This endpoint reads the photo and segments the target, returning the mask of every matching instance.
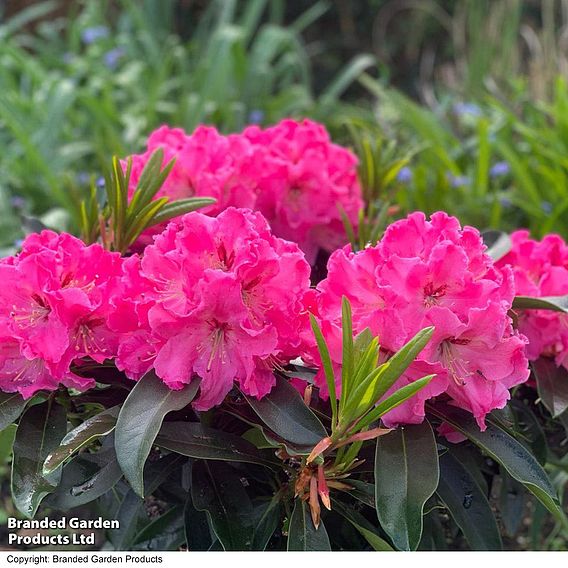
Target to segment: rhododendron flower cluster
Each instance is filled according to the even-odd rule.
[[[118,336],[107,326],[108,316],[112,309],[111,299],[117,293],[122,273],[122,259],[119,254],[106,251],[98,244],[87,246],[80,240],[68,234],[57,235],[49,230],[27,237],[18,256],[5,259],[0,265],[0,272],[3,283],[0,292],[0,389],[7,392],[20,392],[26,399],[41,389],[53,390],[60,384],[82,390],[95,385],[93,380],[81,377],[72,371],[72,365],[86,357],[98,362],[117,356]]]
[[[433,339],[391,390],[397,389],[426,375],[437,374],[428,386],[411,399],[385,416],[386,425],[421,422],[424,416],[424,404],[427,399],[444,394],[455,404],[470,411],[483,430],[485,416],[493,409],[503,407],[510,396],[508,389],[527,380],[529,373],[525,350],[526,339],[514,330],[508,313],[514,296],[513,277],[510,269],[497,270],[486,253],[478,231],[470,227],[461,228],[457,220],[439,211],[428,221],[422,213],[415,213],[389,227],[377,246],[353,254],[348,246],[333,253],[328,264],[328,277],[318,285],[316,309],[337,368],[341,360],[341,300],[344,295],[351,301],[355,333],[368,328],[380,338],[382,354],[385,359],[398,350],[421,329],[433,325],[435,329]],[[318,356],[312,341],[307,355],[318,362]],[[325,391],[322,374],[316,380]]]
[[[498,262],[498,266],[507,270],[512,269],[514,275],[516,294],[533,297],[562,296],[568,294],[568,246],[559,235],[548,235],[540,241],[530,239],[528,231],[520,230],[511,234],[512,249]],[[554,357],[557,364],[568,368],[568,321],[565,314],[549,310],[527,310],[518,312],[518,329],[529,339],[526,351],[529,360],[535,360],[542,356]]]
[[[270,128],[248,127],[242,134],[220,135],[214,127],[199,126],[190,136],[180,129],[163,126],[149,136],[146,153],[133,156],[130,189],[131,197],[144,167],[155,150],[162,147],[166,161],[175,158],[175,165],[156,197],[168,196],[172,199],[192,197],[214,197],[218,202],[201,211],[213,216],[230,206],[251,208],[260,211],[269,222],[275,235],[298,243],[310,261],[314,260],[319,247],[330,251],[344,244],[346,239],[341,218],[340,207],[355,226],[358,213],[363,204],[356,171],[357,159],[350,151],[332,143],[324,127],[309,120],[299,122],[288,119]]]
[[[180,389],[199,375],[201,394],[194,406],[203,411],[222,402],[236,380],[244,393],[260,398],[269,392],[275,382],[274,370],[299,355],[303,327],[308,323],[301,301],[309,287],[310,268],[298,246],[273,236],[265,219],[259,213],[230,207],[216,218],[193,212],[169,224],[142,255],[124,258],[97,245],[88,246],[72,236],[45,231],[27,238],[19,255],[2,261],[0,269],[5,285],[0,291],[0,389],[29,397],[39,390],[55,390],[59,384],[80,389],[94,386],[94,381],[76,374],[88,359],[100,363],[110,358],[129,377],[136,380],[152,369],[172,389]]]
[[[245,393],[260,398],[269,392],[275,382],[274,370],[297,356],[300,346],[301,327],[306,325],[306,316],[301,317],[302,299],[309,286],[310,267],[296,244],[274,237],[261,214],[229,207],[216,218],[193,212],[170,224],[145,251],[142,258],[132,257],[125,263],[125,285],[120,308],[111,319],[111,325],[121,334],[116,365],[135,380],[151,369],[172,389],[180,389],[197,375],[201,378],[201,394],[194,406],[204,411],[222,402],[236,380]]]

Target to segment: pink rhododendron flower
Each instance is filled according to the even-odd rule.
[[[516,293],[518,295],[537,297],[568,295],[568,246],[559,235],[548,235],[540,241],[529,239],[529,231],[519,230],[511,234],[512,248],[497,264],[500,268],[513,270]],[[558,365],[563,365],[568,368],[568,320],[564,314],[548,310],[528,310],[518,312],[518,329],[528,338],[527,353],[529,360],[535,360],[542,356],[554,357]]]
[[[277,236],[298,242],[310,261],[314,260],[319,247],[331,251],[346,242],[339,206],[343,209],[352,223],[356,226],[358,213],[363,205],[362,196],[356,172],[357,159],[353,153],[342,147],[332,143],[324,126],[309,120],[299,122],[287,119],[272,127],[263,130],[256,126],[249,126],[242,134],[256,146],[265,149],[260,174],[258,207],[266,217]]]
[[[303,326],[307,325],[307,316],[300,317],[303,297],[309,287],[310,268],[298,246],[273,236],[262,215],[244,209],[228,208],[216,218],[197,213],[190,213],[171,223],[145,251],[141,260],[131,259],[124,264],[126,283],[121,293],[124,314],[110,321],[114,328],[122,332],[116,364],[135,380],[153,367],[158,376],[173,389],[180,389],[197,375],[201,378],[201,395],[194,405],[202,411],[221,403],[236,381],[245,393],[260,398],[268,393],[274,384],[273,370],[299,354]]]
[[[347,241],[338,207],[342,207],[351,222],[356,226],[358,213],[363,204],[356,168],[357,159],[350,151],[332,143],[323,126],[307,120],[300,122],[285,120],[276,126],[263,130],[256,126],[247,128],[243,133],[224,136],[211,127],[200,126],[190,136],[180,129],[163,126],[149,136],[146,153],[133,156],[129,190],[131,198],[144,167],[155,150],[162,147],[166,161],[175,158],[175,165],[156,197],[168,197],[173,200],[191,197],[214,197],[218,202],[199,211],[214,216],[231,206],[258,210],[267,218],[275,235],[299,243],[310,261],[314,260],[319,247],[331,251]],[[146,231],[139,244],[145,247],[163,228]]]
[[[5,284],[0,291],[0,380],[2,390],[20,393],[27,397],[42,389],[54,390],[59,383],[81,389],[95,385],[92,380],[81,378],[70,370],[74,361],[86,358],[99,362],[115,357],[118,346],[117,336],[108,327],[107,318],[111,309],[110,299],[119,283],[122,259],[117,253],[110,253],[98,245],[87,246],[78,239],[67,234],[58,235],[50,230],[29,236],[23,243],[21,254],[0,265],[0,273]]]
[[[391,225],[377,246],[353,254],[348,246],[333,253],[328,264],[328,277],[318,285],[317,311],[335,366],[339,367],[341,359],[341,298],[346,296],[352,305],[354,332],[358,333],[367,328],[380,338],[382,356],[388,358],[423,328],[433,325],[436,331],[429,344],[389,392],[429,374],[437,374],[428,386],[411,399],[383,417],[387,425],[421,422],[424,416],[424,404],[427,399],[445,394],[453,403],[471,412],[484,430],[484,416],[493,409],[503,407],[510,396],[508,388],[528,380],[528,366],[525,352],[526,339],[514,330],[508,314],[514,294],[513,279],[510,269],[497,270],[487,255],[479,233],[471,227],[461,228],[457,220],[440,211],[427,220],[423,213],[415,213]],[[313,341],[307,355],[317,362],[318,358]],[[323,375],[319,372],[316,381],[325,393]]]

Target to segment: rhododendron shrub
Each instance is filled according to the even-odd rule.
[[[17,427],[12,449],[11,492],[14,509],[29,519],[53,511],[83,510],[91,504],[122,523],[120,531],[97,532],[95,546],[107,550],[260,550],[429,549],[452,533],[461,548],[498,549],[503,546],[490,497],[500,486],[505,507],[531,492],[559,523],[568,525],[556,492],[541,464],[547,459],[539,424],[557,436],[559,424],[530,409],[535,392],[520,387],[503,412],[512,390],[528,378],[528,358],[564,364],[563,315],[520,311],[518,306],[563,309],[564,283],[564,244],[551,236],[538,245],[514,234],[512,252],[495,267],[477,231],[440,212],[430,218],[417,212],[387,228],[379,244],[354,253],[348,246],[332,252],[324,279],[313,289],[310,285],[324,267],[309,264],[318,248],[331,250],[345,242],[338,205],[353,219],[361,202],[353,155],[332,143],[324,129],[315,123],[288,120],[268,129],[248,128],[242,134],[223,136],[211,127],[198,127],[192,135],[163,126],[150,137],[148,153],[123,164],[115,157],[105,184],[106,201],[94,189],[79,210],[82,239],[49,231],[27,236],[18,255],[0,260],[0,426],[3,445]],[[564,410],[561,388],[542,398],[553,415]],[[519,292],[541,298],[513,298]]]
[[[281,367],[298,355],[301,331],[307,320],[301,316],[303,297],[309,287],[310,268],[297,245],[274,237],[260,214],[230,207],[217,217],[191,213],[171,223],[145,251],[142,259],[127,262],[126,282],[128,307],[135,312],[128,315],[117,313],[115,327],[121,332],[117,364],[130,378],[137,379],[151,369],[172,389],[180,389],[198,375],[201,379],[201,395],[194,405],[202,411],[220,403],[237,381],[244,393],[260,398],[270,391],[274,383],[274,369]]]
[[[341,362],[341,353],[337,348],[340,329],[341,297],[348,298],[353,308],[354,331],[358,333],[367,328],[380,339],[382,357],[387,358],[419,331],[429,325],[435,328],[432,340],[394,387],[400,387],[426,375],[435,374],[436,378],[416,396],[383,418],[385,424],[420,423],[425,417],[424,403],[427,399],[444,395],[454,404],[467,410],[474,415],[481,429],[485,429],[485,417],[492,409],[504,407],[510,396],[509,388],[527,381],[529,371],[525,352],[526,338],[513,328],[508,312],[512,305],[514,291],[512,275],[509,269],[497,270],[486,253],[478,231],[470,227],[461,228],[458,220],[443,213],[435,213],[428,221],[423,213],[415,213],[391,225],[377,246],[353,254],[349,246],[333,253],[328,263],[328,277],[318,285],[317,308],[324,332],[332,346],[332,358],[337,368]],[[312,343],[311,358],[318,361]],[[323,387],[321,372],[315,380]]]
[[[356,227],[359,210],[364,206],[357,176],[357,159],[348,149],[332,143],[323,125],[307,120],[300,122],[287,119],[273,127],[262,129],[256,126],[249,127],[241,134],[222,135],[213,127],[200,126],[190,135],[178,128],[160,127],[148,137],[146,153],[132,156],[132,170],[129,196],[132,197],[144,167],[156,149],[162,148],[166,161],[176,159],[172,171],[156,196],[177,199],[192,197],[214,197],[217,203],[204,209],[204,213],[214,216],[228,207],[246,207],[260,211],[268,221],[275,235],[298,243],[310,262],[314,261],[319,248],[331,251],[346,242],[341,211]],[[142,246],[151,242],[147,235],[141,241]]]

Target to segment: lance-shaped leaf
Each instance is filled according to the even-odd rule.
[[[226,551],[237,551],[250,550],[252,546],[255,527],[254,513],[252,504],[241,481],[241,476],[226,463],[211,461],[198,461],[192,467],[192,484],[191,488],[193,504],[197,510],[204,511],[208,514],[213,530]]]
[[[155,441],[156,445],[182,455],[209,460],[216,460],[253,463],[270,467],[278,466],[278,462],[270,458],[269,454],[263,453],[250,443],[239,436],[204,426],[199,423],[177,422],[169,422],[163,424]]]
[[[208,551],[213,542],[207,518],[207,514],[203,511],[199,511],[195,508],[191,497],[191,493],[188,493],[184,509],[184,520],[187,551]]]
[[[450,512],[454,520],[461,529],[472,550],[501,550],[502,544],[496,520],[492,510],[486,497],[466,468],[453,454],[447,452],[440,457],[440,478],[437,493]]]
[[[383,437],[378,438],[375,459],[375,498],[377,514],[381,525],[396,547],[401,550],[415,550],[420,542],[423,525],[423,508],[426,501],[434,492],[438,484],[439,472],[437,447],[430,423],[426,421],[418,425],[411,425],[400,428]]]
[[[200,382],[194,378],[189,385],[180,390],[172,390],[161,381],[152,371],[144,376],[134,387],[121,408],[116,426],[115,439],[116,451],[121,469],[134,490],[138,495],[143,496],[144,487],[143,476],[144,465],[161,426],[164,418],[169,412],[183,409],[195,398]]]
[[[542,401],[555,419],[568,409],[568,370],[563,366],[557,366],[554,360],[549,358],[542,357],[533,363],[533,368],[537,383],[538,392]]]
[[[67,422],[64,408],[51,401],[30,407],[21,418],[16,433],[13,449],[12,476],[12,495],[15,506],[21,513],[30,518],[34,516],[42,500],[57,487],[62,472],[57,471],[45,476],[43,474],[43,464],[48,455],[57,447],[66,432]]]
[[[94,453],[86,453],[77,456],[62,467],[61,474],[61,480],[56,490],[46,498],[46,504],[57,509],[67,510],[81,506],[91,502],[110,491],[122,477],[122,472],[118,463],[114,447],[110,445]]]
[[[280,376],[276,376],[276,383],[271,392],[260,400],[247,396],[245,398],[264,424],[278,436],[299,447],[313,447],[323,438],[327,436],[326,430],[314,413],[308,408],[295,388]]]
[[[460,409],[446,404],[439,403],[429,407],[430,412],[445,421],[468,438],[487,454],[504,467],[512,477],[527,487],[559,521],[567,526],[566,518],[559,507],[557,495],[546,473],[535,458],[527,448],[493,422],[490,418],[486,418],[487,428],[482,433],[472,415]]]
[[[289,524],[287,551],[327,551],[331,550],[330,541],[322,521],[317,530],[313,524],[308,505],[301,499],[297,497]]]
[[[22,413],[27,403],[19,393],[8,393],[0,392],[0,431],[2,430],[14,422]]]
[[[347,506],[340,501],[333,499],[333,509],[341,515],[352,524],[367,541],[374,550],[379,551],[393,551],[393,548],[379,535],[377,530],[364,516],[357,512],[357,510]]]
[[[563,312],[568,314],[568,295],[566,296],[532,297],[524,296],[516,296],[513,301],[512,305],[513,309],[539,309]]]
[[[49,474],[60,466],[76,452],[98,438],[110,434],[115,428],[120,408],[116,406],[98,414],[90,418],[71,431],[67,433],[61,441],[60,446],[50,453],[45,461],[43,468],[44,474]]]

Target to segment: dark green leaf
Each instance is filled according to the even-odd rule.
[[[515,297],[512,305],[513,309],[541,309],[568,313],[568,295],[566,296],[535,297],[519,296]]]
[[[252,504],[237,473],[228,465],[223,462],[207,461],[198,461],[193,465],[192,476],[192,497],[194,506],[198,510],[207,512],[214,531],[226,551],[251,550],[255,526]]]
[[[67,510],[84,505],[91,502],[110,491],[122,477],[122,472],[118,463],[114,447],[110,446],[95,453],[85,453],[77,456],[62,468],[62,474],[60,483],[55,492],[45,500],[50,506],[58,509]]]
[[[519,442],[492,422],[491,418],[486,418],[487,428],[483,433],[470,413],[446,404],[437,404],[430,407],[431,412],[448,423],[455,429],[463,434],[482,449],[485,453],[502,465],[513,478],[522,483],[562,522],[566,522],[564,516],[559,508],[556,492],[547,475],[533,455]]]
[[[514,399],[509,402],[506,408],[513,410],[514,423],[512,426],[512,432],[518,436],[519,441],[525,445],[532,453],[542,466],[546,465],[548,454],[548,447],[546,437],[539,420],[535,415],[533,411],[535,405],[526,405],[519,400]],[[501,426],[496,421],[496,426]]]
[[[289,522],[287,551],[327,551],[331,550],[329,539],[323,522],[321,522],[318,529],[315,528],[310,515],[309,508],[303,500],[296,498],[294,509]]]
[[[184,511],[186,544],[188,551],[208,551],[212,544],[212,540],[206,513],[202,511],[198,511],[194,506],[192,501],[191,494],[188,494]]]
[[[280,503],[281,495],[277,494],[269,501],[261,506],[256,508],[261,514],[255,524],[252,549],[256,551],[264,551],[268,543],[277,529],[280,522],[281,507]]]
[[[0,392],[0,431],[7,427],[17,419],[25,408],[27,401],[25,401],[19,393],[8,393]]]
[[[501,520],[505,528],[506,532],[510,537],[514,537],[520,528],[523,519],[526,491],[523,485],[514,479],[504,471],[501,475],[502,483],[499,501],[499,511],[501,515]]]
[[[115,441],[118,460],[124,475],[138,495],[143,495],[143,468],[151,448],[167,413],[185,408],[194,399],[200,382],[193,378],[191,383],[181,390],[172,390],[161,381],[152,371],[146,375],[137,383],[128,396],[121,409],[116,426]]]
[[[346,493],[353,496],[356,499],[362,503],[374,509],[375,507],[375,485],[373,484],[358,480],[353,479],[349,479],[348,484],[354,488]]]
[[[246,396],[247,401],[266,426],[278,436],[291,443],[298,446],[313,448],[323,438],[327,436],[327,432],[317,417],[306,405],[296,389],[289,384],[284,378],[276,375],[276,384],[270,393],[260,400]]]
[[[116,406],[90,418],[74,429],[69,432],[61,441],[60,446],[48,456],[44,463],[43,470],[45,476],[59,467],[76,452],[87,445],[95,439],[107,435],[113,431],[115,427],[120,408]]]
[[[16,433],[13,449],[12,478],[12,495],[15,506],[21,513],[30,518],[34,516],[43,498],[55,490],[60,480],[61,472],[57,471],[49,475],[43,476],[43,464],[48,455],[58,446],[66,431],[67,422],[64,408],[51,401],[30,407],[21,417]]]
[[[422,532],[422,517],[424,504],[437,488],[439,475],[437,445],[430,425],[426,420],[423,424],[405,426],[377,439],[375,466],[376,509],[380,524],[399,550],[415,550],[419,544]]]
[[[134,540],[136,550],[171,551],[179,549],[185,543],[184,520],[184,508],[181,504],[171,508],[163,514],[146,525],[136,536]]]
[[[115,550],[131,550],[139,530],[146,524],[147,516],[144,506],[144,501],[131,489],[126,492],[115,515],[120,525],[119,529],[111,531],[109,535],[114,546]],[[180,465],[183,459],[173,453],[158,460],[147,463],[144,469],[144,488],[145,494],[150,495],[165,482],[173,470]]]
[[[461,529],[473,550],[500,550],[502,546],[498,526],[488,501],[485,495],[464,466],[451,453],[447,452],[440,457],[440,478],[437,490],[438,495],[450,512],[454,520]]]
[[[554,360],[549,358],[542,357],[533,363],[533,368],[537,383],[538,392],[542,401],[555,419],[568,409],[568,370],[562,366],[557,366]]]
[[[393,549],[378,533],[377,529],[364,517],[353,508],[348,507],[341,502],[333,499],[333,509],[350,522],[360,533],[367,541],[375,551],[393,551]]]
[[[204,426],[200,423],[178,422],[168,422],[163,424],[154,443],[158,446],[183,455],[195,458],[253,463],[273,467],[278,465],[277,461],[268,459],[267,455],[239,436]]]

